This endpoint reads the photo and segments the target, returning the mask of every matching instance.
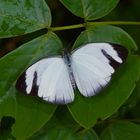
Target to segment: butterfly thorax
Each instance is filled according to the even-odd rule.
[[[64,61],[67,67],[69,75],[71,82],[72,85],[75,90],[76,87],[76,82],[75,81],[73,72],[72,67],[72,60],[71,55],[67,49],[64,49],[63,56]]]
[[[71,59],[71,55],[67,49],[64,49],[63,53],[63,57],[64,61],[66,64],[67,65],[70,67],[71,67],[71,61],[72,63]]]

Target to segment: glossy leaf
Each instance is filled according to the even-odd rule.
[[[53,116],[46,124],[42,129],[46,132],[48,130],[56,128],[65,127],[73,131],[74,132],[78,130],[80,126],[79,125],[79,124],[75,122],[75,121],[71,115],[67,108],[67,106],[58,106]]]
[[[51,23],[51,17],[50,10],[45,1],[46,0],[10,0],[1,0],[0,3],[0,38],[10,37],[24,34],[38,30],[44,28],[49,27]]]
[[[79,37],[77,39],[73,47],[73,49],[78,47],[83,44],[85,44],[89,42],[108,42],[116,44],[119,44],[125,47],[126,47],[131,50],[137,50],[137,48],[136,44],[129,34],[122,29],[118,27],[106,25],[102,26],[91,26],[87,27],[87,29],[81,33]]]
[[[77,133],[75,128],[77,127],[71,125],[70,124],[67,120],[67,125],[58,124],[59,121],[57,121],[55,127],[52,127],[49,129],[44,130],[43,132],[37,135],[32,136],[34,137],[29,138],[29,140],[61,140],[65,139],[66,140],[98,140],[98,137],[96,133],[92,130],[83,130],[79,132],[79,129],[78,131],[77,129],[78,133]],[[53,120],[52,123],[54,124]]]
[[[114,9],[117,4],[118,4],[119,0],[107,0],[109,1],[105,0],[60,0],[65,7],[75,15],[85,19],[86,20],[94,20],[102,17],[106,15],[113,9]]]
[[[17,104],[18,102],[17,108],[17,112],[15,116],[15,119],[16,121],[12,128],[12,135],[16,137],[18,139],[25,139],[32,135],[34,133],[42,127],[52,116],[55,110],[56,106],[50,105],[45,103],[40,100],[35,99],[28,96],[22,96],[18,95],[17,98]],[[16,93],[19,94],[21,93]]]
[[[88,140],[98,140],[98,136],[96,134],[93,130],[89,130],[81,129],[81,128],[72,118],[67,109],[66,107],[66,109],[63,107],[58,107],[56,111],[52,118],[48,121],[46,125],[42,128],[36,134],[27,140],[64,140],[62,139],[69,140]]]
[[[60,40],[59,39],[54,33],[50,32],[47,34],[39,37],[23,45],[14,51],[12,52],[0,59],[0,109],[1,115],[13,115],[16,120],[15,124],[13,127],[13,135],[19,139],[24,139],[32,134],[37,130],[45,123],[46,123],[53,113],[56,107],[56,106],[48,104],[34,98],[30,98],[29,96],[22,96],[19,92],[18,94],[15,88],[15,83],[19,75],[30,65],[35,62],[39,59],[46,56],[60,53],[62,45]],[[12,102],[8,101],[13,97],[14,99],[14,103],[17,106],[13,106]],[[17,94],[17,99],[16,97]]]
[[[100,140],[125,140],[123,139],[132,140],[139,140],[140,138],[140,125],[139,125],[129,122],[125,121],[127,122],[117,122],[113,124],[112,124],[107,128],[105,129],[101,135]]]
[[[32,139],[29,140],[64,140],[62,139],[69,140],[76,140],[72,134],[72,133],[69,129],[65,128],[57,128],[59,129],[54,128],[53,130],[49,130],[47,134],[45,133],[41,134],[37,136]]]
[[[59,106],[56,110],[52,118],[38,131],[32,136],[28,139],[31,140],[54,140],[52,139],[56,140],[63,139],[61,140],[65,139],[67,140],[68,139],[72,139],[74,138],[73,133],[79,129],[79,125],[75,122],[65,106]]]
[[[88,131],[84,130],[80,132],[77,134],[77,139],[75,140],[98,140],[98,137],[96,133],[94,132],[96,131],[90,130],[86,130]]]
[[[132,95],[130,97],[128,101],[126,102],[125,107],[125,111],[127,111],[128,113],[128,110],[132,117],[133,115],[133,118],[140,118],[140,109],[139,111],[140,103],[140,77],[139,80],[136,84],[136,86],[134,90]],[[140,120],[137,121],[140,122]]]
[[[44,133],[37,136],[32,139],[28,139],[31,140],[64,140],[62,139],[69,140],[98,140],[98,138],[95,132],[93,131],[89,131],[91,130],[85,131],[85,130],[82,132],[78,134],[75,134],[70,130],[65,127],[63,128],[55,128],[51,130],[48,131],[48,133]]]
[[[113,76],[112,80],[107,88],[100,93],[96,96],[89,98],[87,98],[83,97],[77,90],[74,103],[68,105],[68,107],[75,120],[81,125],[84,127],[89,128],[93,126],[96,123],[97,119],[105,119],[111,115],[124,103],[131,93],[135,86],[135,81],[137,81],[139,74],[139,72],[140,60],[138,56],[129,55],[129,56],[125,64],[123,64]],[[119,28],[114,27],[110,26],[98,26],[100,27],[96,27],[87,30],[82,33],[81,34],[76,41],[73,48],[75,48],[85,43],[90,42],[108,42],[117,43],[129,48],[132,49],[136,48],[136,46],[134,42],[131,37]]]
[[[140,78],[139,81],[136,82],[136,86],[131,95],[128,99],[119,110],[120,115],[123,116],[124,116],[129,113],[130,115],[131,113],[131,117],[138,118],[140,117],[139,105],[140,103]],[[140,73],[140,70],[139,71]],[[139,75],[140,77],[140,74]]]

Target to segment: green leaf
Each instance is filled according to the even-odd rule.
[[[98,138],[95,132],[93,131],[87,130],[86,132],[85,130],[82,132],[78,134],[74,134],[73,131],[68,129],[69,128],[63,127],[65,128],[55,128],[51,130],[48,131],[48,133],[44,133],[37,136],[31,139],[28,140],[98,140]]]
[[[59,139],[61,140],[66,139],[66,140],[75,138],[74,137],[73,135],[75,131],[79,128],[79,126],[73,119],[65,106],[59,106],[55,112],[52,118],[46,123],[44,127],[43,127],[36,133],[31,137],[30,136],[29,140],[46,140],[44,139],[51,140],[59,140]]]
[[[51,15],[50,10],[45,1],[45,0],[5,0],[1,0],[0,3],[0,38],[10,37],[24,34],[38,30],[44,28],[49,27],[51,23]]]
[[[113,124],[112,124],[102,132],[100,139],[101,140],[126,140],[124,139],[131,140],[139,140],[140,138],[140,125],[137,125],[133,123],[129,122],[117,122]]]
[[[95,134],[95,130],[94,132],[91,128],[91,130],[84,130],[78,133],[77,135],[77,139],[75,140],[98,140],[98,137],[96,133]]]
[[[28,140],[64,140],[62,139],[69,140],[76,140],[73,135],[73,134],[69,129],[65,128],[55,128],[51,130],[50,131],[49,129],[47,133],[43,133],[34,137]]]
[[[126,116],[126,114],[131,114],[131,118],[133,115],[133,118],[140,118],[139,103],[140,105],[140,78],[139,81],[136,82],[136,86],[131,95],[128,99],[119,110],[119,111],[120,116]],[[140,77],[140,74],[139,75]],[[139,121],[140,123],[140,120]]]
[[[68,107],[75,120],[81,125],[86,128],[90,128],[91,127],[96,123],[97,119],[105,119],[114,113],[126,100],[130,95],[135,86],[135,82],[138,78],[140,69],[140,60],[138,56],[129,55],[128,59],[127,60],[116,72],[113,76],[112,80],[107,88],[102,91],[101,93],[96,96],[89,98],[87,98],[83,97],[77,90],[75,100],[73,104],[68,105]],[[136,48],[136,46],[133,40],[123,31],[122,31],[118,28],[110,26],[101,26],[86,30],[82,33],[81,34],[76,41],[73,48],[75,48],[85,43],[90,42],[103,42],[105,41],[119,44],[127,47],[133,49],[131,48]]]
[[[0,115],[4,116],[5,115],[12,115],[16,120],[15,124],[13,127],[13,134],[20,139],[23,139],[27,137],[33,133],[41,127],[50,117],[53,113],[56,107],[56,106],[51,105],[43,102],[34,98],[30,98],[29,96],[23,96],[18,93],[17,92],[15,88],[15,83],[17,79],[17,78],[27,67],[41,58],[44,57],[51,55],[55,55],[61,52],[62,44],[58,37],[54,34],[55,33],[50,32],[45,35],[39,37],[23,45],[14,51],[12,52],[0,59],[0,111]],[[14,102],[8,102],[13,99],[14,97]],[[17,94],[17,99],[16,97]]]
[[[124,108],[122,108],[124,113],[131,114],[131,117],[136,118],[137,122],[139,122],[140,124],[140,118],[139,120],[140,116],[140,110],[139,112],[140,103],[140,78],[139,80],[136,84],[136,86],[132,94],[129,98],[127,102],[125,103]]]
[[[28,139],[31,140],[39,139],[43,139],[47,137],[54,137],[56,136],[51,136],[50,133],[54,133],[56,129],[57,130],[61,130],[66,128],[66,129],[70,131],[68,132],[74,133],[78,128],[79,130],[79,125],[74,121],[66,106],[58,106],[55,112],[49,121],[38,131],[32,136]]]
[[[74,121],[69,113],[65,107],[64,106],[60,107],[62,106],[58,107],[54,115],[53,116],[47,123],[44,127],[40,129],[40,131],[35,134],[31,137],[28,139],[31,140],[63,140],[63,139],[68,140],[81,140],[85,139],[90,140],[98,140],[98,138],[96,134],[93,130],[87,130],[83,129]]]
[[[6,85],[10,84],[9,82],[5,82],[7,81],[3,78],[6,73],[7,70],[1,70],[2,66],[1,68],[1,60],[0,62],[0,72],[4,72],[5,73],[1,73],[0,76],[1,76],[0,81],[0,117],[3,116],[13,116],[14,118],[16,111],[16,102],[15,93],[12,92],[11,88]],[[6,89],[7,87],[7,91]]]
[[[68,128],[74,131],[78,131],[76,130],[79,129],[80,125],[79,127],[79,124],[77,124],[71,115],[67,108],[67,106],[58,106],[56,110],[54,115],[53,116],[47,123],[43,129],[46,133],[46,130],[48,130],[58,127],[56,128],[64,127]]]
[[[68,136],[69,139],[78,128],[79,130],[79,125],[74,121],[68,110],[66,106],[59,106],[56,110],[52,118],[36,133],[31,137],[30,136],[29,140],[36,140],[51,139],[49,140],[58,139],[56,138],[60,139],[59,136],[63,139],[65,139],[61,137],[65,136],[62,134],[66,133],[70,136]]]
[[[85,19],[86,20],[94,20],[102,17],[108,14],[111,10],[115,8],[119,1],[120,0],[107,0],[109,1],[105,0],[60,0],[63,5],[71,12],[75,15]]]
[[[15,116],[16,121],[12,128],[12,135],[18,139],[23,140],[27,138],[33,134],[43,126],[52,116],[55,110],[56,106],[54,105],[50,105],[45,103],[40,100],[35,99],[28,96],[22,96],[18,95],[17,98],[17,112]]]
[[[119,44],[125,47],[126,47],[131,50],[132,49],[137,50],[137,46],[136,44],[129,34],[120,28],[118,27],[107,25],[103,25],[105,26],[94,26],[90,27],[92,26],[87,27],[87,30],[83,31],[79,36],[76,41],[73,47],[74,48],[76,48],[83,44],[85,44],[89,42],[109,42]]]
[[[62,139],[69,140],[84,140],[82,139],[87,140],[98,140],[97,134],[92,130],[84,130],[77,134],[75,134],[72,130],[67,128],[68,127],[60,127],[58,128],[54,128],[43,133],[35,136],[29,139],[30,140],[64,140]]]

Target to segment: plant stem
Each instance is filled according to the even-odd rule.
[[[75,25],[71,25],[58,27],[54,27],[50,28],[52,32],[53,31],[66,30],[68,30],[78,28],[82,28],[83,27],[84,29],[85,25],[83,24],[77,24]]]
[[[102,22],[89,22],[86,24],[91,25],[107,25],[105,24],[110,25],[140,25],[140,22],[132,21],[106,21]]]
[[[132,21],[105,21],[103,22],[89,22],[81,24],[69,25],[68,26],[54,27],[49,28],[49,30],[54,31],[68,30],[73,29],[79,28],[83,28],[87,26],[91,26],[96,25],[94,26],[103,25],[140,25],[140,22]]]

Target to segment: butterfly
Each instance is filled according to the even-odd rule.
[[[103,88],[107,86],[111,79],[112,75],[116,70],[126,59],[128,54],[128,50],[120,45],[108,43],[88,43],[70,52],[66,48],[64,51],[62,56],[53,56],[42,59],[32,65],[28,68],[23,73],[18,79],[16,83],[16,88],[20,91],[30,95],[35,95],[39,97],[48,102],[56,104],[67,104],[73,102],[74,98],[74,90],[77,88],[83,96],[88,97],[93,96],[100,92]]]

